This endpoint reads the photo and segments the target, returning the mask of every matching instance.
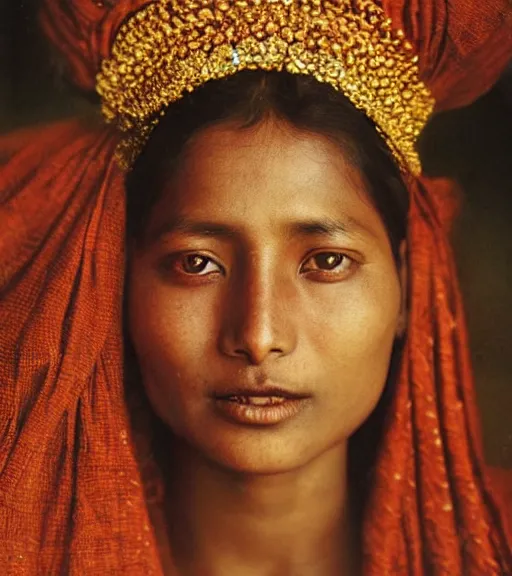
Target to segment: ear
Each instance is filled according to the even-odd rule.
[[[401,289],[401,301],[399,317],[398,318],[396,334],[397,338],[402,338],[406,334],[408,319],[408,280],[407,251],[407,244],[405,238],[401,243],[399,249],[399,256],[400,260],[399,265],[399,278]]]

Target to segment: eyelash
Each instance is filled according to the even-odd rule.
[[[333,269],[327,270],[318,268],[305,272],[312,272],[331,279],[334,277],[337,278],[348,275],[357,263],[355,259],[342,252],[334,251],[323,251],[309,256],[305,263],[321,256],[333,256],[341,260]],[[174,269],[176,264],[188,258],[199,258],[206,261],[206,269],[209,263],[213,263],[220,268],[220,272],[225,274],[225,269],[213,259],[208,256],[195,252],[176,255],[170,258],[170,267]],[[204,268],[198,273],[188,272],[181,270],[177,272],[190,277],[205,277],[217,273],[216,271],[203,273]],[[347,262],[348,260],[348,268],[340,272],[333,271],[337,268]],[[163,266],[168,269],[169,258]],[[301,268],[302,271],[304,263]]]

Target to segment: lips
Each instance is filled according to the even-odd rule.
[[[306,393],[301,393],[274,386],[269,386],[259,385],[261,386],[249,387],[236,387],[213,393],[214,398],[219,399],[233,399],[242,402],[245,400],[261,398],[272,399],[275,401],[280,401],[283,399],[302,399],[310,397],[310,395]]]
[[[274,396],[267,397],[257,396],[230,396],[227,398],[215,398],[213,406],[216,413],[224,419],[233,424],[248,426],[272,426],[280,424],[297,416],[306,409],[310,401],[306,398],[302,397],[287,398]]]
[[[220,400],[225,400],[242,404],[249,405],[262,406],[280,404],[288,400],[282,396],[230,396],[226,398],[217,398]]]

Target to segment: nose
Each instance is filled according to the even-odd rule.
[[[271,356],[278,357],[290,354],[296,346],[296,333],[294,321],[294,304],[293,281],[285,278],[283,274],[253,263],[250,270],[246,270],[244,276],[233,280],[224,316],[220,339],[220,350],[228,356],[244,358],[249,363],[259,365]]]

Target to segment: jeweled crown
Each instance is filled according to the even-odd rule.
[[[369,0],[157,0],[146,5],[127,20],[116,36],[110,58],[104,61],[97,79],[97,90],[102,98],[102,110],[107,121],[114,121],[125,134],[120,151],[125,167],[129,166],[153,129],[166,106],[210,80],[223,78],[245,69],[282,70],[292,73],[312,75],[319,81],[328,83],[347,96],[356,107],[362,109],[382,133],[402,168],[417,174],[422,169],[415,147],[416,140],[432,111],[434,103],[431,93],[419,78],[418,59],[402,31],[394,29],[381,8]]]

